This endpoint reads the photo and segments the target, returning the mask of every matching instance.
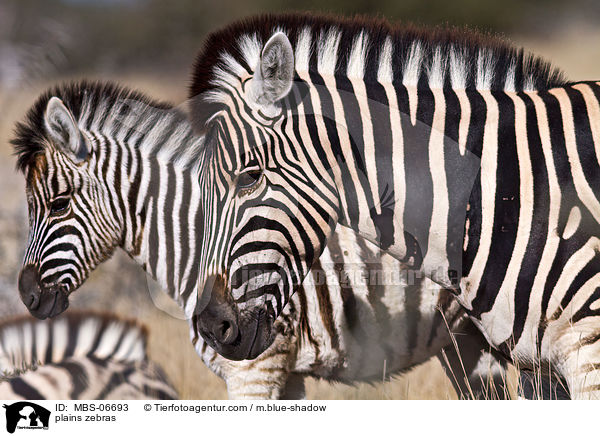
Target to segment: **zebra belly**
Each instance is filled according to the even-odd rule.
[[[314,373],[321,377],[349,381],[381,379],[383,375],[401,371],[430,358],[451,342],[444,316],[453,324],[463,313],[459,305],[437,284],[417,273],[406,269],[393,257],[380,251],[375,245],[357,236],[352,230],[340,225],[317,264],[302,285],[306,302],[308,323],[300,323],[297,333],[299,345],[294,370],[298,372]],[[443,317],[439,307],[445,301]]]

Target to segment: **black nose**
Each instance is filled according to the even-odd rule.
[[[237,314],[226,297],[226,292],[224,280],[219,276],[211,276],[206,282],[202,296],[198,304],[198,315],[196,318],[196,323],[197,327],[203,334],[211,342],[213,346],[231,345],[238,339],[239,333],[237,318]]]
[[[28,265],[21,271],[18,285],[21,298],[31,314],[40,319],[44,319],[58,315],[68,308],[69,304],[68,298],[68,294],[57,285],[51,286],[45,286],[40,283],[39,278],[39,274],[36,267]]]
[[[254,359],[269,347],[275,338],[274,329],[274,314],[260,305],[240,311],[228,291],[225,279],[219,276],[213,276],[207,280],[203,293],[197,304],[195,313],[192,320],[196,336],[202,336],[208,345],[225,358],[232,360]]]
[[[27,266],[21,271],[18,284],[20,296],[23,302],[29,310],[35,310],[39,308],[41,290],[38,281],[38,275],[37,268],[31,265]]]
[[[198,327],[204,332],[213,338],[217,342],[222,345],[230,345],[234,343],[238,336],[239,332],[236,319],[233,313],[225,308],[213,307],[209,309],[205,309],[200,315]]]

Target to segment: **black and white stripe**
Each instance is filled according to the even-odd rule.
[[[55,288],[65,296],[73,292],[99,262],[110,255],[116,246],[122,247],[177,301],[191,321],[190,330],[197,350],[209,367],[226,380],[231,398],[277,398],[298,391],[304,375],[346,381],[380,379],[383,375],[398,372],[431,357],[450,344],[448,329],[440,316],[439,305],[452,329],[458,329],[461,313],[456,303],[438,304],[441,287],[416,276],[417,283],[408,282],[399,263],[347,229],[340,229],[323,255],[320,270],[332,281],[317,286],[308,279],[279,325],[280,332],[268,355],[257,361],[234,362],[219,357],[199,338],[194,320],[198,298],[197,288],[203,225],[200,185],[195,182],[193,165],[204,140],[193,135],[184,115],[176,109],[114,85],[82,82],[52,89],[43,95],[30,111],[27,121],[19,125],[15,142],[19,156],[19,167],[25,172],[30,213],[30,236],[23,267],[39,271],[39,307],[24,299],[33,313],[39,316],[41,307],[48,307],[50,316],[56,312],[56,306],[43,306],[45,295],[52,296]],[[82,162],[52,134],[47,112],[52,97],[58,97],[70,114],[65,120],[75,119],[77,130],[85,137],[87,157]],[[475,392],[482,392],[488,385],[480,382],[476,363],[482,358],[495,362],[477,335],[459,337],[480,347],[461,351],[464,361],[474,364],[466,370]],[[396,277],[390,284],[369,286],[359,279],[366,271]],[[503,363],[494,363],[491,373],[498,391],[502,392]],[[69,201],[56,212],[51,211],[56,201],[65,198]],[[340,286],[342,272],[352,279],[348,286]],[[457,365],[452,369],[462,383],[463,369]],[[367,262],[362,262],[360,253],[369,253]],[[465,395],[469,389],[461,385],[459,389]],[[384,344],[377,341],[382,337],[388,338]]]
[[[194,122],[208,135],[198,167],[205,227],[199,282],[207,293],[226,295],[233,300],[226,311],[223,302],[209,302],[199,318],[202,334],[225,356],[240,358],[256,356],[270,344],[273,323],[326,244],[335,227],[343,224],[454,292],[491,344],[525,368],[541,367],[546,371],[556,370],[566,381],[573,397],[597,397],[600,384],[600,349],[597,325],[599,288],[598,243],[600,204],[598,197],[599,83],[568,83],[547,64],[501,42],[454,31],[421,32],[384,23],[298,15],[260,17],[235,24],[210,36],[196,64],[196,80],[192,88]],[[233,311],[242,340],[235,344],[214,334],[230,319]]]
[[[82,312],[74,312],[53,320],[42,321],[26,317],[3,321],[0,327],[0,368],[2,375],[0,382],[0,397],[4,399],[29,399],[33,400],[54,399],[104,400],[119,399],[177,399],[177,394],[160,367],[148,359],[146,352],[147,333],[145,328],[134,322],[121,319],[114,316]]]

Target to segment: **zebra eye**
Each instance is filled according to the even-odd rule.
[[[263,172],[259,169],[253,169],[244,172],[239,175],[237,180],[237,184],[238,188],[243,189],[247,189],[252,187],[260,181]]]
[[[64,197],[55,200],[51,202],[50,207],[50,213],[53,215],[63,212],[69,205],[69,199]]]

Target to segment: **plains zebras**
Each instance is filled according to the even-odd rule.
[[[457,298],[493,346],[525,368],[538,367],[561,374],[576,399],[600,394],[599,248],[600,218],[598,155],[600,132],[599,86],[596,82],[568,83],[549,65],[501,42],[462,32],[441,30],[425,32],[391,26],[384,22],[288,15],[261,17],[240,22],[210,36],[196,63],[196,78],[191,90],[194,123],[207,137],[199,162],[204,234],[199,278],[205,307],[198,319],[200,333],[224,356],[237,359],[257,356],[271,343],[273,323],[337,226],[343,224],[456,293]],[[224,329],[236,334],[215,335]]]
[[[118,399],[177,399],[177,394],[160,367],[148,360],[146,353],[147,331],[139,324],[110,315],[81,312],[74,312],[57,319],[42,321],[26,317],[3,321],[0,325],[0,398],[7,400],[16,399],[40,400],[45,399],[113,400]]]
[[[31,313],[39,317],[54,316],[67,307],[69,294],[83,282],[91,270],[120,246],[136,260],[181,306],[189,319],[195,320],[203,215],[200,206],[200,187],[192,176],[192,165],[203,140],[193,136],[190,125],[182,113],[172,107],[152,101],[140,94],[108,84],[95,84],[82,82],[55,88],[44,94],[31,109],[26,122],[18,125],[15,143],[21,169],[25,172],[30,216],[30,234],[19,284],[21,296]],[[297,396],[303,375],[313,375],[330,380],[378,379],[425,360],[451,342],[437,308],[439,287],[403,281],[393,282],[387,291],[383,286],[367,287],[352,275],[353,287],[338,288],[332,280],[330,294],[308,282],[278,326],[284,330],[270,350],[271,357],[254,362],[231,362],[216,356],[198,337],[195,322],[189,326],[197,349],[209,367],[225,379],[232,397],[279,397],[289,393],[284,391],[286,385],[293,384]],[[322,257],[321,268],[331,278],[343,271],[372,269],[376,272],[399,273],[400,264],[388,256],[379,259],[375,247],[347,232]],[[452,370],[459,382],[467,375],[476,386],[479,376],[501,376],[503,369],[481,344],[460,352],[469,366],[465,375],[459,364]],[[457,305],[446,302],[444,314],[453,328],[460,315]],[[371,263],[361,264],[359,252],[371,252]],[[362,350],[361,335],[372,344]],[[373,343],[387,334],[391,335],[385,343]],[[178,150],[184,150],[189,154],[173,159]],[[466,342],[479,343],[479,337],[472,336]],[[480,359],[489,364],[477,365]]]

